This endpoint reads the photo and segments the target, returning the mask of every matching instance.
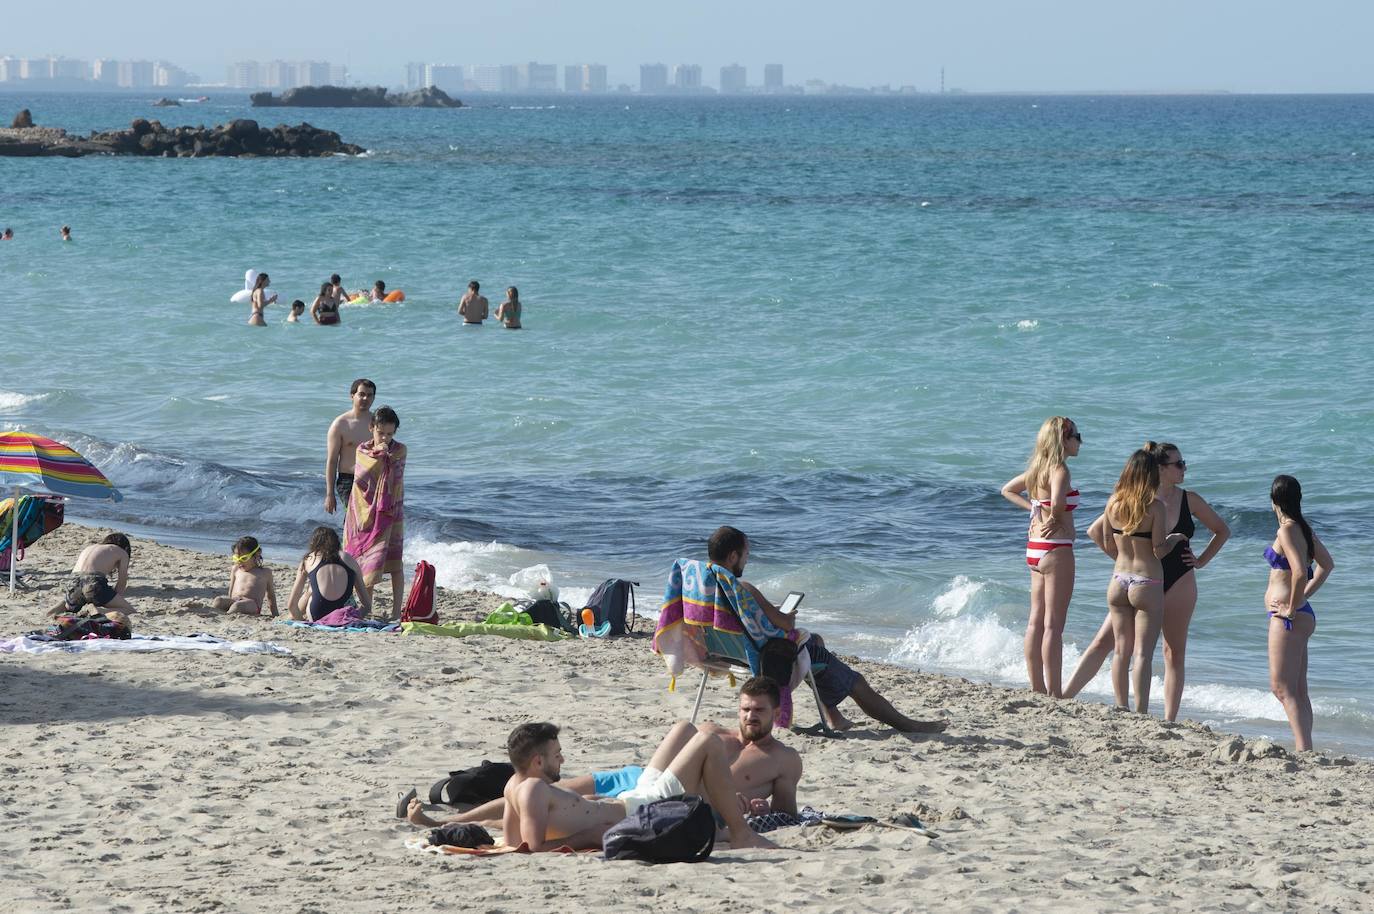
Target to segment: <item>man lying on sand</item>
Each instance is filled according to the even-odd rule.
[[[719,739],[724,748],[738,807],[745,815],[758,815],[773,811],[797,815],[796,792],[803,768],[800,755],[774,738],[772,734],[780,697],[778,687],[771,679],[756,677],[745,682],[740,691],[737,733],[706,722],[699,728],[686,721],[678,722],[669,732],[659,749],[673,756],[701,731]],[[580,776],[559,784],[563,788],[585,797],[617,797],[633,789],[644,776],[645,769],[627,765],[624,769]],[[494,827],[504,820],[506,801],[503,797],[447,818],[436,819],[426,815],[420,799],[410,799],[406,818],[415,825],[437,827],[451,823],[480,823]]]
[[[74,613],[88,604],[98,608],[132,612],[133,608],[123,595],[126,588],[131,557],[131,547],[127,537],[119,533],[110,533],[99,543],[86,546],[77,558],[66,586],[64,599],[48,612],[48,616],[56,616],[60,613]],[[112,587],[108,580],[111,575],[116,575],[116,582]]]
[[[869,716],[902,732],[915,733],[938,733],[948,728],[948,719],[917,721],[902,715],[858,673],[828,650],[819,635],[811,633],[805,644],[813,669],[825,664],[825,669],[815,677],[827,722],[835,730],[848,730],[855,725],[839,711],[838,704],[850,697]],[[747,536],[736,528],[722,525],[708,540],[708,556],[711,563],[729,572],[750,595],[754,606],[741,606],[741,621],[756,641],[783,636],[796,627],[796,612],[785,614],[765,598],[757,588],[741,578],[749,557],[750,546]]]

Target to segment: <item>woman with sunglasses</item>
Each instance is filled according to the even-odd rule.
[[[1335,566],[1332,558],[1303,515],[1301,507],[1302,492],[1298,480],[1288,475],[1278,475],[1271,484],[1271,505],[1279,522],[1275,540],[1263,553],[1270,570],[1265,602],[1268,613],[1268,649],[1271,690],[1283,707],[1293,733],[1297,752],[1312,749],[1313,714],[1307,685],[1308,643],[1315,630],[1316,616],[1308,600],[1323,584]]]
[[[1161,560],[1164,597],[1163,621],[1164,659],[1164,719],[1176,720],[1183,690],[1187,635],[1198,597],[1194,571],[1208,565],[1230,536],[1229,526],[1199,494],[1181,488],[1187,466],[1176,444],[1150,441],[1144,447],[1158,463],[1159,483],[1156,497],[1164,504],[1167,532],[1182,534],[1190,541],[1196,531],[1195,518],[1213,534],[1200,555],[1195,556],[1188,541],[1180,542]],[[1073,697],[1095,676],[1115,645],[1109,613],[1093,641],[1084,652],[1071,680],[1064,690],[1066,697]],[[1115,560],[1115,540],[1104,537],[1104,523],[1100,518],[1088,529],[1089,538]]]
[[[1031,690],[1059,698],[1061,694],[1063,633],[1075,578],[1073,547],[1075,535],[1072,513],[1079,503],[1079,491],[1073,488],[1066,460],[1079,454],[1082,438],[1074,421],[1057,415],[1044,421],[1037,435],[1034,451],[1024,472],[1006,483],[1000,491],[1004,497],[1030,514],[1026,559],[1031,572],[1031,607],[1024,643],[1024,653]]]

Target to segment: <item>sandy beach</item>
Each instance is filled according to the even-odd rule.
[[[670,723],[689,714],[697,677],[690,673],[673,693],[645,634],[615,641],[558,643],[315,632],[255,618],[217,616],[194,609],[225,587],[228,559],[136,539],[130,591],[137,634],[191,634],[274,642],[290,655],[179,652],[52,655],[0,654],[0,718],[4,724],[0,895],[7,910],[255,912],[621,910],[1067,910],[1355,911],[1374,904],[1374,852],[1367,819],[1374,806],[1374,762],[1316,753],[1301,755],[1187,722],[1170,724],[1106,707],[863,662],[858,669],[913,717],[947,713],[953,724],[943,735],[916,738],[861,727],[842,740],[781,734],[805,759],[799,801],[829,812],[918,815],[939,838],[875,826],[849,833],[795,828],[770,833],[784,850],[736,852],[721,846],[706,864],[651,867],[603,862],[596,855],[441,858],[410,849],[403,842],[424,832],[393,818],[398,791],[427,786],[449,770],[503,757],[504,738],[515,723],[548,719],[562,725],[567,774],[644,761]],[[35,544],[22,566],[31,587],[0,603],[4,639],[39,627],[76,555],[98,532],[70,524]],[[488,595],[440,591],[444,619],[481,615],[499,602]],[[708,688],[705,717],[731,724],[733,697],[723,681]],[[293,569],[273,565],[284,604]],[[661,582],[645,582],[643,603],[654,603]],[[815,710],[799,702],[799,722],[811,723]]]

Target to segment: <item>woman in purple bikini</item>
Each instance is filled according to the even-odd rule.
[[[1312,709],[1307,685],[1308,643],[1316,625],[1315,613],[1307,600],[1322,586],[1334,567],[1330,554],[1304,517],[1301,508],[1301,488],[1297,478],[1281,474],[1272,481],[1271,504],[1280,524],[1273,544],[1265,549],[1264,556],[1271,569],[1265,599],[1269,617],[1268,648],[1271,690],[1283,707],[1294,735],[1296,751],[1312,749]],[[1294,573],[1294,566],[1305,569],[1306,574]]]

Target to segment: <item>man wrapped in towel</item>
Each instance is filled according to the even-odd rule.
[[[387,405],[376,410],[370,425],[371,439],[360,444],[356,451],[355,476],[345,518],[343,549],[358,562],[369,595],[384,575],[391,575],[394,611],[398,613],[403,603],[404,577],[403,571],[404,471],[407,453],[406,446],[393,439],[400,424],[396,412]]]

